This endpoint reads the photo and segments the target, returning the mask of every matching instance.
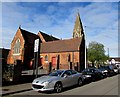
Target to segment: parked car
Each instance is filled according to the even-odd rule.
[[[116,64],[116,66],[118,69],[118,75],[120,72],[120,64]]]
[[[115,74],[114,69],[112,65],[108,65],[106,66],[102,66],[99,68],[102,72],[104,74],[108,77],[109,76],[113,76]]]
[[[90,83],[92,80],[92,73],[88,70],[90,69],[86,69],[82,71],[82,74],[84,79],[84,83]]]
[[[70,70],[58,70],[54,71],[47,75],[37,78],[34,80],[33,79],[32,85],[32,89],[36,91],[47,91],[56,90],[54,91],[58,93],[61,92],[63,88],[75,85],[78,84],[76,85],[81,86],[83,82],[83,78],[82,74],[77,72],[78,71]]]
[[[115,65],[113,69],[115,73],[115,74],[119,74],[120,73],[120,69],[119,65]]]
[[[84,81],[91,81],[89,82],[94,81],[95,81],[99,79],[102,79],[103,78],[103,74],[102,73],[99,69],[95,68],[88,68],[84,70],[83,69],[82,73],[84,77]]]
[[[103,66],[98,69],[101,70],[102,73],[104,77],[107,77],[108,75],[108,70],[104,67]]]

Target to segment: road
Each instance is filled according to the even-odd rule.
[[[33,95],[99,95],[101,97],[100,95],[104,96],[105,95],[118,95],[118,76],[120,76],[120,74],[118,75],[117,75],[110,77],[94,82],[92,82],[88,84],[86,84],[80,87],[71,87],[66,89],[61,93],[39,93],[33,90],[28,91],[15,94],[14,95],[24,95],[28,96]],[[12,96],[13,96],[13,95],[9,95],[9,97]]]

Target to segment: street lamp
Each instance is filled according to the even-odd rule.
[[[87,51],[86,40],[86,36],[84,32],[85,44],[85,70],[87,67],[87,62],[86,64],[87,60],[87,56],[86,49]],[[85,27],[86,29],[86,26]]]

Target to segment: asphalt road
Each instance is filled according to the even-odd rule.
[[[117,75],[103,79],[98,81],[92,82],[88,84],[86,84],[80,87],[75,87],[77,86],[67,88],[65,89],[64,90],[62,93],[39,93],[33,90],[19,93],[15,94],[14,95],[22,95],[20,96],[25,95],[25,96],[36,95],[42,95],[40,96],[45,95],[99,95],[101,97],[100,95],[104,96],[105,95],[118,95],[119,91],[118,93],[118,76],[120,76],[120,74],[118,75]],[[12,96],[13,96],[13,95],[9,95],[9,97]]]

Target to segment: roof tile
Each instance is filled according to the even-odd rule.
[[[78,51],[82,40],[82,38],[73,38],[75,39],[61,40],[53,41],[49,42],[41,43],[40,50],[41,53],[54,53],[57,52],[55,53],[60,52],[65,52],[74,51]]]

